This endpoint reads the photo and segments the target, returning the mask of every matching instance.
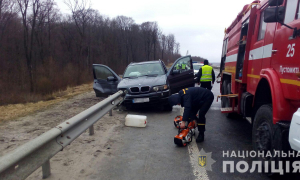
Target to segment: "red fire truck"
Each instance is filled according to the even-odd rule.
[[[240,114],[252,124],[252,137],[253,149],[259,151],[288,150],[290,147],[288,140],[290,123],[294,114],[300,106],[300,32],[300,4],[299,0],[264,0],[257,1],[245,6],[232,23],[225,31],[221,61],[221,87],[220,85],[222,112],[229,116],[235,113]],[[295,140],[296,145],[300,143],[300,130]]]

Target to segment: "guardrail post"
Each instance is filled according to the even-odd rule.
[[[42,171],[43,179],[44,179],[48,178],[51,174],[50,164],[50,160],[46,161],[42,166]]]
[[[109,111],[109,116],[112,116],[112,110]]]
[[[94,126],[92,124],[89,128],[89,133],[90,137],[92,135],[94,135]]]

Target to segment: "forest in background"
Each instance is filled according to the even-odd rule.
[[[196,61],[199,62],[203,63],[205,59],[206,60],[207,59],[197,56],[192,56],[192,59],[195,63]]]
[[[157,22],[145,22],[138,25],[131,17],[119,16],[114,18],[110,18],[91,8],[87,0],[64,0],[72,14],[62,14],[59,9],[54,0],[0,0],[0,105],[15,103],[36,102],[34,101],[45,100],[45,95],[53,93],[54,91],[63,90],[70,86],[74,86],[93,81],[92,70],[92,64],[104,64],[109,66],[117,73],[122,74],[126,66],[131,62],[147,61],[161,59],[166,63],[172,62],[181,56],[179,52],[180,48],[180,44],[176,42],[174,34],[165,35],[159,27]]]

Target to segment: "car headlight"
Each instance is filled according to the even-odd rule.
[[[162,85],[160,86],[155,86],[154,85],[153,90],[157,92],[157,91],[161,91],[169,89],[168,85]]]

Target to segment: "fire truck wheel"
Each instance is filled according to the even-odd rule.
[[[282,134],[279,126],[273,124],[273,117],[272,104],[267,104],[269,105],[264,105],[259,108],[255,116],[252,132],[252,142],[254,151],[264,153],[264,156],[262,157],[257,156],[257,160],[263,162],[263,168],[266,168],[264,164],[265,161],[269,162],[268,163],[268,171],[265,170],[264,172],[270,172],[266,175],[273,176],[277,174],[271,173],[271,161],[275,161],[275,165],[278,166],[278,163],[281,159],[278,157],[273,157],[274,155],[274,150],[279,151],[281,152],[282,148]],[[270,152],[272,155],[272,157],[270,157]],[[269,154],[268,156],[266,155]]]

